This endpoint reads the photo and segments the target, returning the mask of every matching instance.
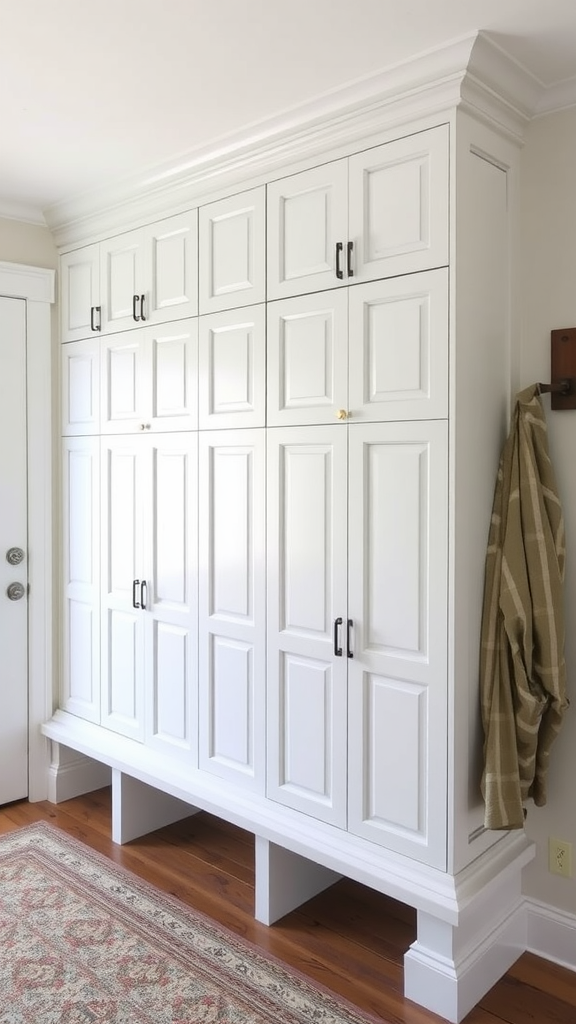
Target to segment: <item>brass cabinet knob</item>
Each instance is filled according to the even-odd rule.
[[[336,415],[339,420],[343,420],[347,418],[348,418],[348,412],[344,409],[339,409],[336,414]]]

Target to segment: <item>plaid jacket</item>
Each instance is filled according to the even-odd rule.
[[[487,549],[480,660],[481,709],[484,734],[484,768],[481,787],[485,802],[485,826],[489,829],[512,829],[524,827],[524,801],[531,796],[537,806],[546,803],[546,780],[550,751],[567,707],[564,644],[563,584],[565,558],[563,517],[548,451],[546,420],[536,384],[518,394],[511,429],[500,459]]]

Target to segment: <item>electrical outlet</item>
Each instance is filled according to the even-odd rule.
[[[549,840],[549,870],[553,873],[568,878],[572,878],[572,844],[568,842],[550,837]]]

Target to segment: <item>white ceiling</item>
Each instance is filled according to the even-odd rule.
[[[576,103],[576,0],[0,0],[0,214],[41,220],[41,211],[54,204],[179,157],[349,82],[373,74],[451,40],[482,30],[548,88],[572,78]]]

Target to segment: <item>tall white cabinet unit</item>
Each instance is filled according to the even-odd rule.
[[[299,133],[286,126],[281,166],[276,146],[260,140],[250,164],[229,162],[219,178],[211,166],[182,183],[171,212],[168,194],[149,196],[150,222],[129,218],[120,223],[117,203],[92,220],[93,236],[67,223],[62,229],[63,628],[59,708],[43,728],[47,737],[112,768],[115,836],[134,835],[198,806],[249,829],[256,835],[256,916],[268,924],[344,874],[417,907],[418,938],[405,957],[405,994],[451,1020],[459,1021],[525,947],[519,906],[521,869],[534,853],[524,834],[485,833],[479,788],[478,653],[485,550],[499,450],[506,426],[510,388],[510,277],[519,127],[510,105],[497,100],[495,68],[503,56],[481,39],[475,58],[473,117],[462,100],[468,78],[446,73],[431,89],[352,107]],[[481,93],[480,60],[490,64],[489,89]]]

